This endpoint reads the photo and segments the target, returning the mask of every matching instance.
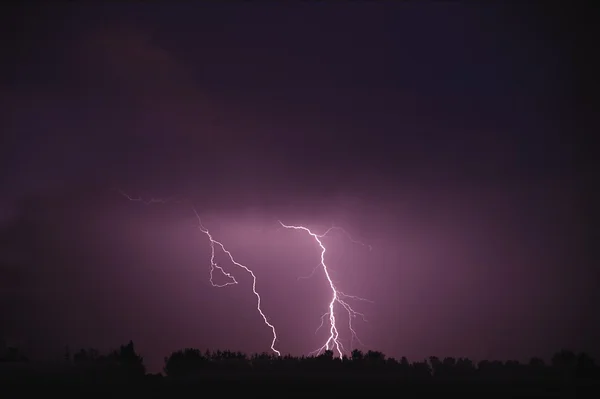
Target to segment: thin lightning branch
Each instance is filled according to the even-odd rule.
[[[319,265],[316,265],[308,276],[301,276],[297,278],[298,281],[304,279],[310,279],[321,266],[321,264],[317,264]]]
[[[164,198],[166,199],[158,198],[151,198],[147,200],[142,199],[144,198],[138,197],[133,197],[123,191],[119,189],[116,189],[119,193],[129,200],[135,202],[141,202],[147,205],[158,203],[165,204],[171,202],[175,202],[177,203],[182,202],[172,197]]]
[[[287,225],[280,221],[280,225],[287,229],[300,230],[304,231],[314,238],[321,249],[320,260],[320,265],[323,270],[332,292],[332,298],[329,304],[327,312],[321,316],[321,324],[315,333],[322,327],[326,316],[329,316],[330,334],[325,344],[310,354],[319,354],[327,350],[336,350],[340,359],[342,359],[346,351],[340,340],[335,313],[335,304],[340,305],[348,314],[349,323],[348,326],[351,333],[351,348],[354,340],[362,344],[353,327],[352,320],[359,316],[366,322],[364,314],[356,311],[348,304],[347,299],[360,300],[362,301],[373,302],[366,299],[346,294],[338,290],[330,275],[330,271],[325,262],[325,258],[326,248],[321,240],[331,231],[334,229],[342,230],[352,242],[361,243],[353,240],[345,230],[335,226],[331,227],[323,234],[317,234],[313,232],[308,228],[303,226]]]
[[[214,264],[214,244],[218,245],[225,254],[227,254],[232,263],[243,269],[252,276],[253,281],[252,286],[252,290],[257,299],[257,310],[262,317],[264,322],[272,331],[273,337],[270,348],[274,352],[280,357],[281,352],[275,349],[275,343],[277,340],[277,336],[275,328],[268,320],[261,308],[261,298],[256,289],[256,275],[246,266],[236,261],[230,251],[227,250],[222,243],[214,239],[208,230],[203,225],[200,217],[196,209],[193,206],[192,208],[198,220],[200,231],[207,235],[211,243],[211,247],[212,251],[211,256],[211,264]],[[237,281],[231,277],[233,282],[229,284],[236,284]]]
[[[320,318],[321,321],[320,324],[315,331],[315,334],[323,327],[326,315],[327,316],[329,316],[329,312],[325,312]]]
[[[270,349],[280,357],[282,353],[274,347],[277,340],[277,336],[275,328],[268,320],[261,307],[261,298],[256,289],[256,283],[257,279],[253,271],[246,266],[236,261],[233,256],[220,241],[215,240],[209,230],[203,226],[200,216],[194,206],[190,206],[197,218],[199,230],[207,236],[210,242],[211,251],[210,264],[211,262],[210,275],[210,282],[213,287],[223,287],[231,285],[238,284],[237,280],[231,274],[227,272],[215,262],[215,246],[218,246],[229,258],[232,263],[238,267],[241,268],[251,275],[253,280],[252,286],[252,290],[257,299],[257,310],[261,316],[265,324],[271,329],[273,337],[271,344]],[[145,200],[133,197],[118,189],[121,194],[130,201],[141,202],[146,204],[161,203],[167,203],[173,200],[172,198],[163,199],[153,198],[149,200]],[[228,280],[226,283],[218,284],[213,281],[213,275],[215,270],[219,270]]]
[[[328,229],[322,236],[324,236],[331,231],[335,229],[341,231],[352,243],[361,245],[368,248],[370,252],[371,250],[372,252],[372,246],[356,240],[354,240],[352,236],[344,229],[338,226],[333,225],[333,226]]]

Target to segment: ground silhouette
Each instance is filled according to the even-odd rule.
[[[4,386],[24,388],[43,385],[60,386],[64,389],[86,389],[93,385],[97,389],[120,389],[125,386],[134,387],[139,394],[169,395],[179,388],[198,384],[204,389],[233,389],[237,386],[262,390],[276,386],[280,394],[308,391],[325,396],[329,392],[338,394],[389,392],[392,388],[397,393],[470,393],[489,396],[530,395],[545,397],[583,397],[597,393],[600,380],[600,368],[589,355],[565,350],[557,352],[548,364],[539,358],[533,358],[528,362],[484,360],[476,363],[467,358],[435,357],[411,362],[405,357],[398,359],[387,357],[382,352],[353,350],[349,357],[339,359],[329,350],[317,356],[297,357],[288,355],[279,357],[269,353],[248,355],[240,352],[221,350],[212,351],[189,348],[176,351],[166,357],[162,374],[147,374],[141,357],[135,350],[134,342],[130,342],[107,354],[101,354],[95,349],[81,349],[71,354],[67,349],[63,360],[51,363],[32,362],[16,348],[5,348],[0,357],[0,381]]]

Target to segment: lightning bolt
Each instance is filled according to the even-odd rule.
[[[335,313],[336,304],[342,307],[348,313],[348,327],[351,334],[350,346],[352,347],[354,340],[358,341],[362,346],[362,343],[353,327],[352,320],[358,316],[366,321],[365,315],[354,310],[347,301],[352,300],[373,302],[367,299],[346,294],[338,289],[335,284],[330,275],[330,271],[325,262],[326,248],[322,240],[325,237],[334,229],[342,231],[352,242],[365,245],[354,240],[345,230],[335,226],[331,227],[322,234],[316,234],[308,228],[304,226],[287,225],[280,221],[279,224],[286,229],[300,230],[306,232],[314,239],[321,249],[319,265],[323,270],[332,292],[332,297],[328,307],[328,311],[321,316],[321,323],[315,333],[324,325],[326,316],[329,316],[330,335],[324,344],[320,348],[310,353],[318,355],[327,350],[333,351],[335,349],[340,359],[342,359],[346,351],[341,341]],[[315,268],[311,274],[307,278],[313,275],[317,268]],[[370,251],[373,248],[368,246]]]
[[[164,204],[175,201],[175,202],[179,203],[182,201],[178,200],[177,201],[174,197],[162,198],[151,198],[147,200],[142,199],[144,198],[138,197],[133,197],[125,192],[119,189],[114,189],[117,191],[122,195],[129,200],[133,202],[139,202],[143,203],[147,205],[158,203]]]
[[[193,205],[190,205],[197,219],[199,230],[209,239],[211,251],[210,264],[210,282],[213,287],[221,288],[226,286],[239,284],[232,274],[226,272],[221,266],[217,264],[215,260],[216,252],[216,247],[219,247],[229,258],[232,263],[246,272],[250,274],[253,280],[252,285],[252,290],[257,300],[257,304],[256,308],[263,320],[265,324],[272,332],[272,339],[270,348],[277,356],[281,356],[281,352],[274,347],[277,340],[277,335],[274,325],[270,323],[267,317],[261,307],[261,297],[256,288],[257,278],[253,271],[246,266],[236,261],[230,251],[225,248],[224,244],[214,238],[207,228],[203,225],[199,214]],[[152,198],[146,201],[140,197],[133,197],[118,188],[118,192],[130,201],[141,202],[148,205],[158,203],[164,204],[173,201],[180,203],[182,201],[171,198],[162,199],[158,198]],[[228,280],[226,283],[220,284],[215,283],[213,279],[215,270],[221,272]]]
[[[256,276],[250,268],[234,260],[232,253],[226,249],[222,243],[214,239],[208,230],[202,224],[200,216],[195,208],[193,206],[192,209],[197,218],[199,225],[199,229],[209,238],[211,247],[211,282],[212,286],[221,287],[213,283],[212,278],[213,267],[219,269],[224,274],[232,280],[224,285],[237,284],[237,282],[231,275],[227,273],[214,262],[215,251],[214,249],[217,244],[221,249],[229,258],[233,264],[241,268],[251,275],[253,280],[252,285],[252,290],[257,299],[257,310],[261,316],[265,324],[271,329],[273,337],[270,348],[275,353],[279,356],[282,354],[275,348],[275,343],[277,340],[277,336],[275,328],[268,320],[261,307],[261,298],[256,289],[256,284],[257,280]]]

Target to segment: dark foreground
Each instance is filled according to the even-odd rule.
[[[95,395],[124,397],[130,395],[135,398],[193,396],[220,397],[227,395],[259,395],[263,397],[321,397],[325,398],[391,396],[407,398],[439,395],[484,398],[540,397],[549,398],[600,398],[600,368],[590,356],[566,351],[556,352],[549,364],[536,357],[525,363],[510,361],[481,361],[476,364],[467,358],[438,358],[433,356],[422,361],[410,362],[404,357],[399,360],[388,358],[380,352],[354,350],[350,357],[334,358],[331,351],[312,357],[274,356],[270,354],[257,354],[250,356],[237,352],[226,351],[202,352],[196,349],[179,350],[165,358],[164,374],[148,374],[143,363],[143,357],[136,353],[133,341],[106,355],[101,355],[95,350],[81,350],[71,357],[67,352],[64,361],[48,363],[29,361],[15,350],[9,350],[0,362],[0,398],[26,394]]]
[[[257,395],[264,397],[321,397],[336,398],[346,396],[365,396],[382,395],[408,398],[435,395],[455,395],[484,398],[531,397],[558,398],[600,398],[600,385],[597,379],[569,378],[551,378],[520,380],[484,380],[475,378],[467,379],[439,379],[433,378],[417,380],[404,379],[381,375],[293,375],[275,372],[270,374],[224,375],[207,375],[183,378],[165,377],[161,375],[146,375],[142,377],[126,378],[107,378],[102,376],[62,375],[35,375],[5,376],[0,381],[5,397],[13,397],[12,395],[38,392],[62,394],[95,395],[132,395],[136,397],[172,397],[196,395],[201,396],[209,396],[230,394]]]

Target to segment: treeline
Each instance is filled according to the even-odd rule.
[[[32,379],[51,380],[72,380],[87,381],[91,380],[104,381],[134,381],[143,378],[146,374],[146,369],[143,362],[143,357],[136,352],[132,341],[123,346],[106,354],[100,354],[96,349],[81,349],[72,356],[67,350],[63,361],[47,362],[32,362],[15,348],[7,348],[4,353],[0,353],[0,380],[4,382],[25,382]]]
[[[404,380],[428,380],[432,379],[453,380],[483,379],[488,380],[518,379],[569,378],[594,379],[600,377],[600,369],[593,358],[584,353],[576,354],[572,351],[564,350],[556,353],[549,364],[538,358],[532,358],[527,364],[516,361],[481,361],[476,363],[467,358],[459,358],[447,357],[442,359],[433,356],[421,361],[410,362],[405,356],[400,359],[385,356],[382,352],[353,350],[349,357],[337,358],[332,351],[327,351],[318,356],[296,357],[288,355],[280,356],[266,353],[249,356],[243,353],[228,351],[204,351],[190,348],[174,352],[165,359],[164,372],[166,376],[177,378],[188,378],[229,374],[310,376],[312,374],[328,378],[380,378]]]
[[[405,357],[398,359],[387,357],[382,352],[353,350],[349,357],[338,359],[330,350],[318,356],[297,357],[291,356],[277,356],[267,353],[249,355],[232,351],[205,351],[189,348],[174,352],[164,360],[164,376],[171,380],[218,379],[242,379],[257,380],[274,378],[281,381],[303,378],[332,381],[336,380],[381,379],[393,381],[454,381],[483,380],[487,381],[564,379],[599,380],[600,369],[592,357],[586,354],[564,350],[556,353],[548,364],[537,357],[525,363],[514,361],[482,361],[475,363],[469,359],[448,357],[441,359],[433,356],[423,360],[411,362]],[[3,377],[14,378],[33,375],[67,378],[74,375],[84,379],[89,378],[100,380],[136,380],[146,378],[162,379],[160,375],[147,375],[142,356],[136,352],[132,341],[118,349],[103,355],[94,349],[80,350],[72,355],[67,351],[63,362],[57,362],[39,369],[34,362],[30,362],[15,349],[10,348],[0,355],[0,371]]]

